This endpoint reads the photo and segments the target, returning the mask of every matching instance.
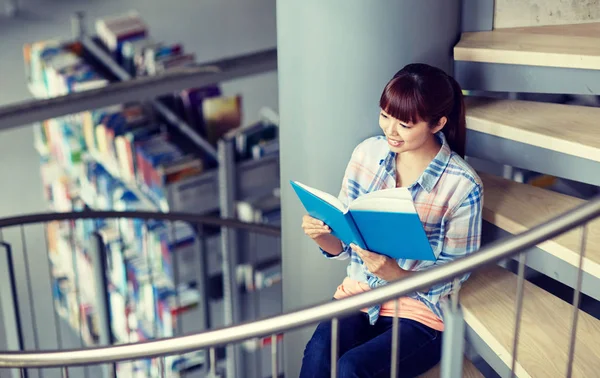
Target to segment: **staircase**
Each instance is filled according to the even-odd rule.
[[[600,186],[600,108],[535,101],[518,100],[520,93],[600,95],[600,22],[591,24],[529,27],[464,33],[454,50],[456,76],[464,89],[478,93],[467,97],[467,156],[592,186]],[[519,277],[515,272],[516,259],[475,271],[460,291],[461,310],[466,326],[466,337],[470,347],[463,362],[463,377],[495,376],[478,364],[483,360],[498,376],[509,376],[514,352],[516,319],[519,318],[520,330],[517,334],[517,356],[514,374],[518,377],[548,377],[571,376],[567,370],[574,313],[578,316],[572,373],[573,377],[597,377],[600,370],[600,319],[576,308],[550,286],[535,283],[540,275],[569,288],[576,288],[579,270],[582,234],[579,228],[546,242],[527,252],[522,308],[517,310]],[[484,245],[499,238],[519,234],[584,203],[585,199],[559,193],[551,188],[537,186],[492,174],[481,168],[480,175],[484,184]],[[585,254],[581,263],[582,278],[580,291],[600,305],[600,219],[588,224]],[[233,336],[225,329],[208,335],[198,334],[186,339],[187,345],[205,345],[206,340],[230,340]],[[425,378],[440,377],[440,365],[421,376]],[[174,347],[166,340],[153,350],[162,352]],[[129,352],[141,346],[134,345],[123,347],[113,354]],[[277,343],[273,350],[274,370],[277,374]],[[209,346],[209,358],[216,358],[215,346]],[[267,322],[278,323],[272,319],[262,320],[263,328]],[[512,92],[516,95],[505,96],[502,92]],[[213,370],[217,364],[211,360],[210,366]]]
[[[465,89],[489,94],[496,98],[471,96],[467,98],[467,155],[600,187],[600,108],[533,101],[522,101],[504,98],[495,91],[600,95],[600,53],[600,23],[585,24],[516,28],[464,33],[454,49],[456,76]],[[506,268],[495,266],[474,273],[461,290],[462,309],[467,328],[467,339],[475,351],[501,376],[508,376],[512,360],[516,311],[517,275],[510,268],[515,262],[506,262]],[[557,377],[567,375],[569,342],[574,309],[571,304],[529,281],[525,281],[515,375],[519,377]],[[480,171],[484,186],[484,240],[489,241],[501,237],[522,232],[586,201],[543,188],[496,176]],[[526,262],[530,277],[541,274],[575,289],[581,243],[581,230],[577,229],[541,244],[527,253]],[[578,309],[578,323],[572,377],[595,377],[600,369],[600,320]],[[600,302],[600,219],[588,224],[581,292]],[[465,375],[472,374],[473,364],[464,364]],[[541,82],[554,74],[554,83]]]

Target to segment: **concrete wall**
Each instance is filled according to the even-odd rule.
[[[277,10],[280,109],[281,123],[286,126],[281,130],[281,152],[284,300],[284,312],[330,300],[337,286],[343,279],[347,262],[327,261],[320,253],[314,243],[304,235],[300,227],[304,211],[289,184],[289,180],[296,180],[337,195],[345,168],[353,148],[365,138],[378,132],[378,100],[385,84],[397,70],[409,62],[423,62],[435,64],[451,73],[451,51],[459,35],[459,2],[455,0],[444,1],[430,0],[396,0],[369,2],[358,0],[332,1],[308,0],[303,2],[279,2]],[[298,376],[303,349],[314,327],[285,335],[286,376]]]
[[[600,22],[600,0],[501,0],[495,0],[494,24],[494,28],[503,28],[533,26],[568,24],[575,24],[591,22]]]
[[[21,50],[23,43],[60,36],[70,37],[70,17],[73,12],[81,10],[87,11],[90,27],[96,18],[133,9],[137,9],[149,24],[152,36],[160,40],[183,43],[185,49],[196,53],[200,62],[218,59],[275,47],[276,43],[275,18],[275,0],[181,0],[174,2],[154,0],[111,0],[65,1],[23,0],[23,11],[17,19],[0,18],[0,106],[30,98],[26,87]],[[0,133],[0,217],[18,214],[44,211],[48,209],[43,199],[38,156],[33,148],[33,135],[31,126]],[[37,320],[35,326],[39,331],[40,347],[45,348],[56,348],[56,341],[45,247],[42,228],[28,227],[26,231],[27,248],[35,310]],[[247,122],[256,119],[260,107],[269,106],[278,110],[277,73],[273,72],[224,83],[222,87],[225,93],[239,93],[243,95],[244,111]],[[26,348],[33,349],[34,345],[24,257],[19,229],[4,233],[5,237],[13,244],[22,314],[25,326]],[[36,371],[31,376],[36,377]]]

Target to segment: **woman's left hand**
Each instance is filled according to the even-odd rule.
[[[349,245],[361,258],[369,271],[378,277],[388,282],[396,280],[406,276],[410,272],[400,268],[396,260],[384,255],[365,250],[354,244]]]

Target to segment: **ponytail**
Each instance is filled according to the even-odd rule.
[[[464,98],[461,87],[455,79],[448,75],[448,80],[452,88],[453,96],[453,101],[452,108],[447,117],[448,120],[445,126],[442,130],[451,149],[463,158],[465,157],[466,143],[466,123]]]

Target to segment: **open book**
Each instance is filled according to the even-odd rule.
[[[322,221],[331,228],[332,234],[347,245],[353,243],[369,251],[386,255],[395,259],[432,260],[436,259],[416,210],[410,193],[407,188],[397,188],[375,191],[361,196],[350,203],[348,208],[335,196],[307,186],[296,181],[291,181],[292,186],[309,215]]]

